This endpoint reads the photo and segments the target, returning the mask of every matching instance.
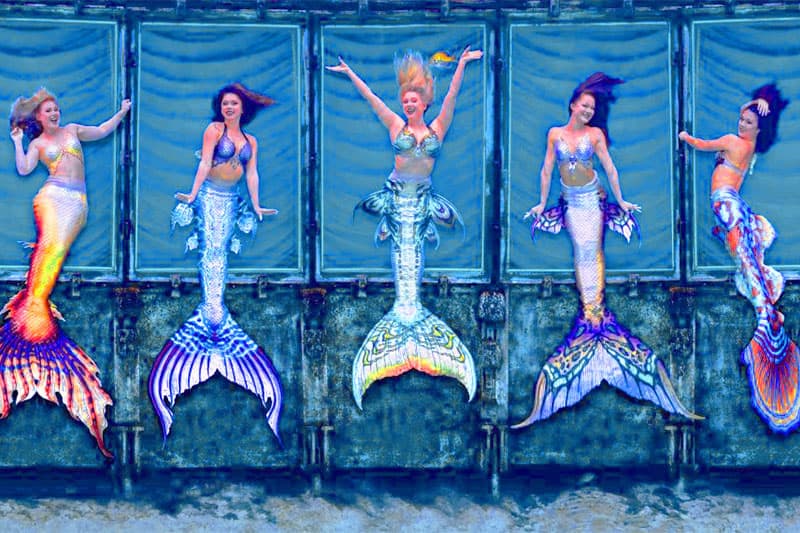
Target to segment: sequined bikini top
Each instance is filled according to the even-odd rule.
[[[424,156],[434,158],[438,157],[441,148],[441,144],[435,132],[428,127],[428,133],[418,142],[413,133],[409,130],[407,124],[398,134],[393,143],[393,147],[395,154],[406,157],[420,157]]]
[[[567,143],[562,139],[558,139],[555,144],[555,152],[557,164],[568,163],[569,172],[574,172],[577,163],[579,162],[586,167],[590,166],[594,152],[590,137],[586,132],[578,141],[574,154],[570,149]]]
[[[45,145],[42,151],[42,160],[47,167],[50,175],[55,175],[58,166],[65,154],[78,158],[83,163],[83,154],[80,142],[76,136],[72,135],[67,135],[63,144],[54,143]]]
[[[222,136],[217,143],[214,149],[212,163],[212,167],[227,163],[233,158],[236,152],[236,147],[233,141],[227,135],[227,125],[225,125]],[[246,135],[242,129],[245,140],[245,144],[241,149],[238,155],[239,161],[242,166],[246,166],[249,160],[252,156],[252,149]]]

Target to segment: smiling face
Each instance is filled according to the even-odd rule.
[[[401,95],[401,102],[404,113],[408,119],[417,118],[421,118],[427,107],[420,94],[416,91],[408,90]]]
[[[35,118],[39,122],[43,129],[53,129],[58,128],[60,119],[60,110],[57,103],[52,99],[48,99],[40,103],[35,114]]]
[[[238,95],[234,93],[225,93],[220,102],[220,109],[222,116],[225,120],[237,120],[241,118],[243,111],[242,101]]]
[[[743,138],[750,139],[755,139],[759,133],[758,120],[758,116],[751,109],[746,109],[740,113],[738,124],[738,135]]]
[[[593,95],[589,93],[582,93],[577,99],[570,104],[571,119],[572,118],[576,120],[581,124],[585,125],[589,123],[593,117],[595,112],[595,99]]]

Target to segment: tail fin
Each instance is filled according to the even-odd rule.
[[[50,316],[48,325],[52,333],[46,340],[28,341],[15,326],[13,306],[7,306],[12,314],[0,330],[0,419],[9,416],[12,401],[17,404],[30,399],[36,394],[58,405],[60,399],[71,416],[85,425],[95,439],[100,450],[106,457],[113,458],[113,454],[105,446],[103,434],[108,425],[105,415],[106,407],[113,404],[111,397],[103,388],[98,377],[98,368],[94,362],[83,350],[67,337]],[[11,302],[18,302],[22,299],[18,294]],[[47,318],[36,317],[42,321]]]
[[[774,432],[787,433],[800,425],[800,394],[798,394],[798,378],[800,374],[800,355],[794,342],[788,337],[777,314],[771,320],[766,316],[759,317],[757,328],[753,338],[742,352],[742,362],[746,364],[751,388],[751,397],[755,410]]]
[[[631,334],[625,327],[618,323],[613,313],[607,309],[603,309],[601,318],[593,321],[582,313],[576,318],[574,326],[563,342],[545,364],[537,381],[534,392],[534,405],[528,417],[511,428],[521,428],[548,417],[563,408],[573,405],[604,381],[635,398],[651,401],[668,411],[694,419],[704,418],[691,412],[679,401],[663,364],[643,342]]]
[[[163,437],[165,442],[172,424],[173,413],[170,408],[178,395],[213,376],[217,372],[227,379],[259,397],[267,411],[266,415],[267,423],[280,442],[278,426],[282,400],[282,388],[275,368],[265,353],[241,328],[227,312],[223,323],[214,328],[207,326],[199,307],[167,342],[155,360],[149,379],[149,394],[162,428]]]
[[[376,381],[388,377],[398,376],[412,369],[434,376],[445,376],[455,378],[467,389],[469,400],[473,399],[476,388],[476,378],[474,362],[469,351],[449,326],[425,308],[420,308],[419,319],[409,323],[400,320],[392,309],[373,327],[360,348],[353,362],[352,385],[353,395],[358,408],[362,409],[362,398],[368,387]]]

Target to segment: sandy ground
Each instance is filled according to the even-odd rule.
[[[795,479],[757,485],[742,481],[659,484],[618,479],[610,485],[589,474],[574,482],[546,481],[530,485],[523,480],[505,484],[501,496],[494,500],[473,482],[430,480],[410,482],[403,479],[377,482],[363,479],[327,484],[319,497],[302,488],[279,494],[281,488],[252,481],[199,480],[141,485],[133,497],[55,496],[16,498],[4,496],[0,500],[0,530],[5,533],[39,531],[87,533],[97,531],[123,532],[200,531],[251,532],[274,531],[402,531],[427,533],[443,531],[638,531],[790,531],[800,529],[800,496]]]

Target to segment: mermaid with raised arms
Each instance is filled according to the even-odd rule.
[[[352,392],[359,409],[367,388],[377,380],[400,375],[412,369],[436,376],[448,376],[456,379],[464,385],[471,401],[476,389],[476,376],[472,355],[453,330],[420,303],[419,295],[424,263],[424,240],[438,242],[438,233],[433,223],[451,226],[461,219],[454,206],[446,199],[432,191],[431,173],[453,118],[456,100],[468,62],[482,58],[483,53],[468,47],[460,56],[439,114],[429,125],[424,121],[424,114],[433,99],[433,78],[428,66],[419,53],[409,52],[396,61],[397,79],[404,118],[391,110],[342,59],[337,66],[327,66],[329,70],[346,74],[361,95],[365,98],[388,131],[394,152],[394,167],[383,188],[367,197],[356,206],[380,218],[375,239],[392,239],[391,257],[395,281],[396,299],[392,308],[370,331],[354,359],[352,373]]]

